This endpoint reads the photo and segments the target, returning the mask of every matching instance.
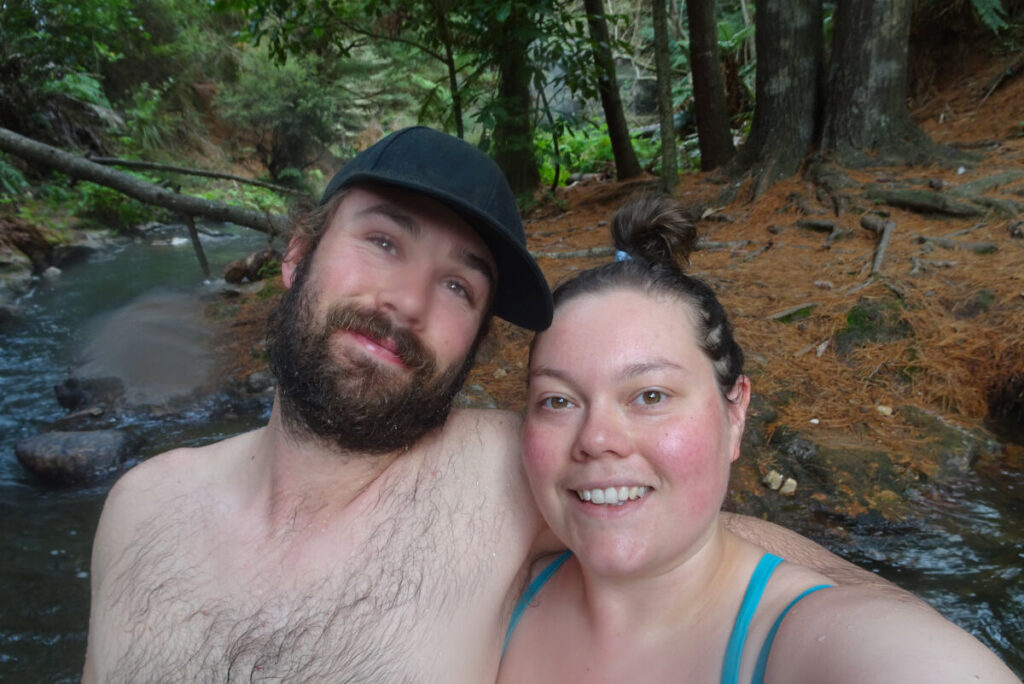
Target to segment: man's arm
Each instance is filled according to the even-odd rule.
[[[753,517],[722,511],[721,520],[726,528],[741,538],[793,563],[813,569],[826,576],[838,585],[868,585],[882,591],[891,598],[925,604],[919,598],[888,581],[836,555],[815,542],[793,531],[779,525]]]

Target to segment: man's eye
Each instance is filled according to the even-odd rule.
[[[460,282],[453,280],[446,281],[446,287],[455,294],[472,302],[472,298],[468,289]]]
[[[555,409],[566,409],[572,407],[573,404],[567,398],[560,396],[554,396],[552,397],[548,397],[542,400],[541,404],[544,408]]]
[[[397,246],[390,238],[382,236],[371,236],[368,240],[383,250],[393,254],[397,252]]]
[[[645,405],[655,405],[661,403],[665,396],[663,392],[659,390],[645,390],[638,395],[636,401]]]

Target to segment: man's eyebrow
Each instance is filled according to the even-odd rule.
[[[403,211],[394,205],[386,203],[382,203],[361,210],[355,215],[359,216],[374,215],[379,215],[389,219],[399,226],[413,235],[418,236],[422,232],[422,228],[414,219],[411,215]]]
[[[467,267],[484,275],[487,280],[492,291],[493,291],[496,285],[496,278],[491,265],[488,261],[479,255],[470,251],[463,251],[460,260]]]

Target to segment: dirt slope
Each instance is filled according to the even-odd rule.
[[[975,157],[927,167],[867,169],[848,173],[854,185],[838,193],[842,210],[836,215],[834,199],[810,182],[797,178],[778,184],[754,203],[716,204],[724,186],[705,174],[685,175],[676,192],[689,206],[705,208],[699,232],[712,246],[693,255],[690,272],[708,281],[721,296],[748,357],[747,370],[761,399],[752,421],[745,457],[736,468],[731,504],[748,512],[763,513],[774,506],[761,480],[772,469],[798,481],[795,495],[843,516],[875,510],[893,518],[903,514],[903,494],[909,487],[966,476],[977,459],[1021,468],[1022,449],[991,443],[987,433],[964,434],[987,423],[990,397],[1001,392],[1018,403],[1002,409],[1007,421],[1021,423],[1020,384],[1007,386],[1007,378],[1024,378],[1024,119],[1024,76],[999,79],[1009,60],[978,60],[972,71],[940,85],[913,110],[923,128],[936,142],[968,152]],[[649,188],[649,180],[628,184],[594,181],[563,189],[526,217],[530,248],[539,254],[565,253],[610,245],[607,223],[626,197]],[[524,399],[527,334],[501,323],[471,377],[501,407],[519,410]],[[874,198],[879,192],[912,188],[932,197],[945,197],[963,216],[901,209]],[[538,259],[552,284],[610,257]],[[870,275],[880,235],[861,227],[861,218],[869,214],[894,224],[878,277]],[[804,442],[823,452],[811,467],[798,456]],[[816,305],[788,323],[778,319],[781,314],[809,304]],[[797,225],[806,220],[831,223],[816,230]]]

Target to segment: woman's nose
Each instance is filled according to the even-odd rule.
[[[587,412],[576,439],[573,456],[578,459],[617,457],[626,457],[631,451],[631,440],[625,418],[620,408],[613,402],[600,401],[592,404],[587,408]]]

